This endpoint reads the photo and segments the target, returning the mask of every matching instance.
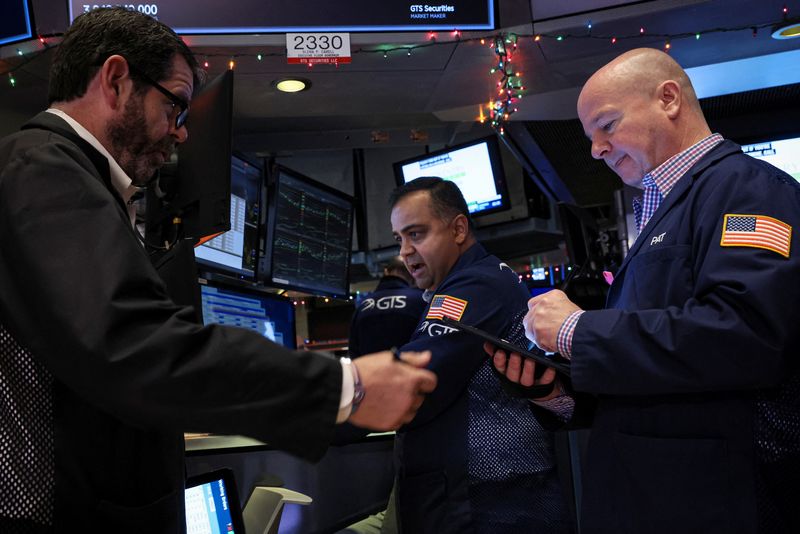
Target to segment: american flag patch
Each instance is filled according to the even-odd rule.
[[[432,300],[427,314],[425,319],[441,319],[445,316],[455,320],[460,320],[468,303],[467,301],[446,295],[435,295]]]
[[[776,252],[788,258],[790,253],[792,226],[771,217],[759,215],[725,214],[724,216],[722,237],[720,242],[721,246],[738,246],[762,248]]]

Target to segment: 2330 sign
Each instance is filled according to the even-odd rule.
[[[349,33],[286,33],[287,59],[289,63],[349,63],[351,58]]]

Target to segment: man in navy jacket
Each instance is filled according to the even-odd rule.
[[[687,75],[666,53],[642,48],[622,55],[592,75],[579,96],[578,113],[596,158],[602,158],[628,184],[644,190],[641,205],[633,207],[641,232],[612,282],[605,311],[582,311],[557,290],[531,300],[525,322],[528,336],[540,346],[570,357],[574,390],[594,394],[596,401],[584,478],[582,531],[619,533],[668,532],[782,533],[800,531],[795,493],[800,481],[800,305],[800,252],[795,234],[800,222],[800,185],[784,172],[742,153],[739,146],[710,131]],[[497,352],[494,365],[516,383],[534,384],[532,366]],[[583,406],[579,398],[574,416],[580,418]],[[540,380],[547,383],[554,377],[550,371]]]
[[[432,358],[429,368],[438,375],[437,391],[428,398],[412,422],[399,430],[396,443],[397,470],[397,505],[401,532],[413,534],[480,533],[503,534],[536,532],[563,533],[570,529],[555,463],[552,434],[542,428],[526,401],[508,395],[494,375],[479,338],[445,325],[441,319],[448,316],[514,341],[525,341],[521,324],[529,294],[514,270],[484,249],[474,237],[464,199],[455,183],[437,178],[419,178],[395,190],[391,200],[391,221],[393,233],[400,246],[400,254],[418,287],[424,288],[428,306],[412,339],[402,350],[431,350]]]
[[[374,292],[370,293],[359,305],[352,319],[348,347],[349,354],[353,358],[374,352],[400,347],[409,341],[421,315],[427,306],[423,299],[421,290],[409,285],[411,278],[400,258],[392,258],[384,268],[384,273]]]

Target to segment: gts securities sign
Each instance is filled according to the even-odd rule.
[[[238,0],[234,2],[221,2],[217,0],[151,0],[147,2],[89,2],[81,0],[69,0],[70,21],[82,13],[101,7],[121,6],[150,15],[182,34],[235,34],[258,33],[416,31],[435,30],[495,30],[497,0],[448,0],[441,2],[422,3],[403,0],[349,0],[345,2],[332,0]]]

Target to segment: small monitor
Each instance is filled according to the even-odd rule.
[[[758,159],[762,159],[789,174],[800,183],[800,137],[786,139],[767,141],[742,146],[743,153]]]
[[[201,304],[203,324],[218,324],[250,329],[270,340],[292,350],[296,348],[295,327],[295,311],[293,303],[290,299],[272,294],[263,289],[248,285],[241,286],[209,281],[201,281]]]
[[[349,270],[353,229],[353,197],[282,166],[274,166],[269,190],[269,204],[264,252],[259,262],[259,279],[267,285],[290,288],[318,295],[347,296],[349,289]]]
[[[201,266],[246,278],[253,278],[256,267],[256,256],[262,193],[262,172],[260,167],[241,156],[233,155],[231,163],[230,229],[195,248],[195,256]]]
[[[8,0],[4,2],[0,19],[0,46],[32,38],[32,17],[28,0]]]
[[[531,269],[531,279],[535,281],[547,281],[548,277],[547,269],[543,267],[539,267]]]
[[[184,496],[186,525],[186,534],[244,534],[244,523],[233,471],[229,469],[222,469],[192,477],[187,480]]]
[[[232,152],[231,143],[233,100],[233,71],[228,70],[204,86],[200,93],[192,100],[187,125],[189,135],[186,141],[178,146],[177,165],[166,165],[161,169],[159,179],[148,187],[147,200],[147,233],[149,243],[161,244],[179,239],[191,239],[194,244],[199,244],[210,237],[230,229],[231,188],[231,166]]]
[[[498,145],[496,137],[491,136],[395,163],[394,170],[397,184],[401,185],[419,177],[434,176],[455,182],[461,191],[467,203],[470,214],[476,216],[510,209],[510,203]]]
[[[564,203],[558,203],[558,210],[565,242],[567,254],[573,266],[579,268],[594,260],[600,260],[601,254],[598,249],[598,229],[597,224],[585,209],[575,205]]]

